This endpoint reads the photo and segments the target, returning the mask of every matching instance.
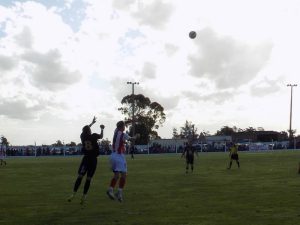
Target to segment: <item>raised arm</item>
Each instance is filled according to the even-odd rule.
[[[104,138],[103,137],[103,132],[105,127],[102,123],[100,126],[101,131],[100,134],[100,139]]]
[[[128,139],[126,140],[130,141],[134,141],[139,138],[140,138],[140,134],[137,133],[136,135],[132,137],[128,135]]]
[[[91,127],[95,122],[96,124],[96,118],[95,115],[90,125],[88,126]]]

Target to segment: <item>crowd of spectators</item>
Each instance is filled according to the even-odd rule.
[[[177,146],[173,145],[165,146],[158,145],[154,145],[149,147],[149,152],[150,154],[167,153],[182,153],[183,151],[183,146]]]
[[[40,156],[59,155],[80,155],[81,153],[81,147],[61,147],[43,146],[14,146],[6,148],[6,155],[9,156]]]
[[[82,155],[81,146],[77,145],[78,146],[64,146],[60,147],[48,146],[10,146],[5,149],[5,155],[8,156],[59,156],[65,155],[69,156],[74,155]],[[157,144],[155,144],[146,149],[139,149],[135,148],[134,154],[149,154],[172,153],[182,153],[185,146],[181,146],[172,145],[164,146]],[[281,143],[269,144],[260,145],[259,143],[250,145],[247,143],[238,143],[238,151],[261,150],[276,150],[287,149],[286,145]],[[228,142],[226,145],[217,143],[212,143],[208,144],[194,144],[194,146],[198,152],[224,152],[229,150],[230,146]],[[100,155],[109,155],[111,152],[111,146],[100,146],[99,151]],[[4,148],[3,146],[0,147]]]

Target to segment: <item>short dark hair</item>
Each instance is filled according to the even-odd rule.
[[[118,127],[116,128],[121,128],[125,126],[125,125],[124,121],[119,121],[120,122],[117,122],[116,126]]]

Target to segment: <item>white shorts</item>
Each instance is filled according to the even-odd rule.
[[[110,156],[110,158],[111,168],[113,172],[122,172],[126,173],[127,171],[127,166],[126,159],[124,154],[119,154],[115,152],[113,152]]]

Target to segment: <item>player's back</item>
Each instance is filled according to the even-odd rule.
[[[125,140],[128,140],[129,136],[121,130],[117,129],[116,129],[114,133],[113,139],[113,143],[112,148],[113,146],[113,151],[118,153],[121,154],[125,152]]]
[[[230,153],[233,154],[237,154],[238,148],[237,150],[237,146],[232,146],[230,149]]]
[[[80,137],[81,137],[82,146],[82,150],[84,154],[84,155],[92,157],[97,157],[99,154],[99,150],[98,139],[102,138],[101,137],[100,135],[95,133],[91,134],[84,134],[82,133]]]

